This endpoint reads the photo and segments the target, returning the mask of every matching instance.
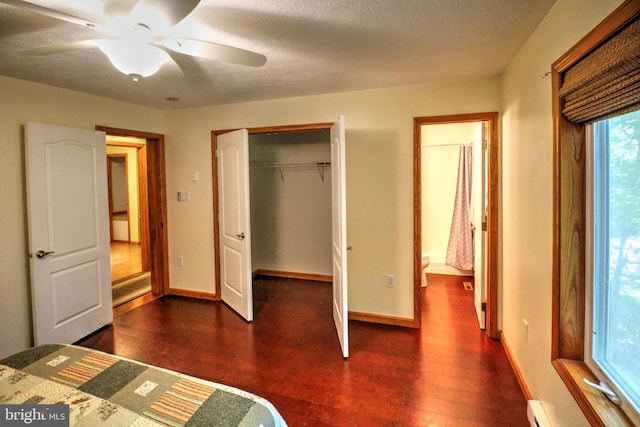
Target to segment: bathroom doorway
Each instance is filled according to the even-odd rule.
[[[416,313],[420,313],[423,274],[423,253],[429,255],[430,261],[427,273],[473,276],[473,291],[479,326],[487,331],[492,338],[499,338],[497,323],[497,242],[498,171],[497,112],[446,116],[420,117],[414,119],[414,278]],[[467,243],[467,254],[462,262],[453,262],[451,240],[461,240],[450,238],[452,223],[462,225]],[[460,199],[456,196],[456,192],[466,194],[469,204],[462,209],[459,205]],[[466,173],[459,174],[459,162],[466,165]],[[463,190],[458,183],[467,181],[471,184]],[[462,217],[454,214],[454,203],[456,214],[463,212]]]

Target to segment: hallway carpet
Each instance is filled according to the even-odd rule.
[[[152,291],[151,282],[151,272],[145,272],[119,281],[112,284],[112,303],[114,308]]]

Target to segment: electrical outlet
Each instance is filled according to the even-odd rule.
[[[522,322],[522,327],[523,337],[525,342],[528,342],[528,322],[523,317]]]
[[[178,256],[177,259],[177,265],[180,267],[184,266],[184,261],[183,256]]]
[[[395,281],[396,279],[394,275],[387,275],[386,278],[386,286],[390,288],[394,288],[395,286]]]

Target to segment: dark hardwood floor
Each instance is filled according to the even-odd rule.
[[[418,330],[350,321],[350,358],[343,361],[332,319],[330,284],[297,280],[260,277],[254,281],[255,321],[248,324],[222,303],[171,297],[162,298],[116,318],[113,324],[78,343],[82,345],[251,391],[270,400],[292,426],[527,426],[526,403],[500,342],[489,339],[477,328],[471,291],[464,290],[461,277],[429,275],[429,288],[423,289],[423,328]]]

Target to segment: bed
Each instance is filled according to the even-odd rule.
[[[68,418],[69,424],[79,426],[188,426],[254,426],[275,427],[286,426],[285,421],[271,403],[260,397],[239,389],[208,381],[94,350],[71,345],[52,344],[34,347],[0,360],[0,404],[43,405],[63,404],[69,407]]]

